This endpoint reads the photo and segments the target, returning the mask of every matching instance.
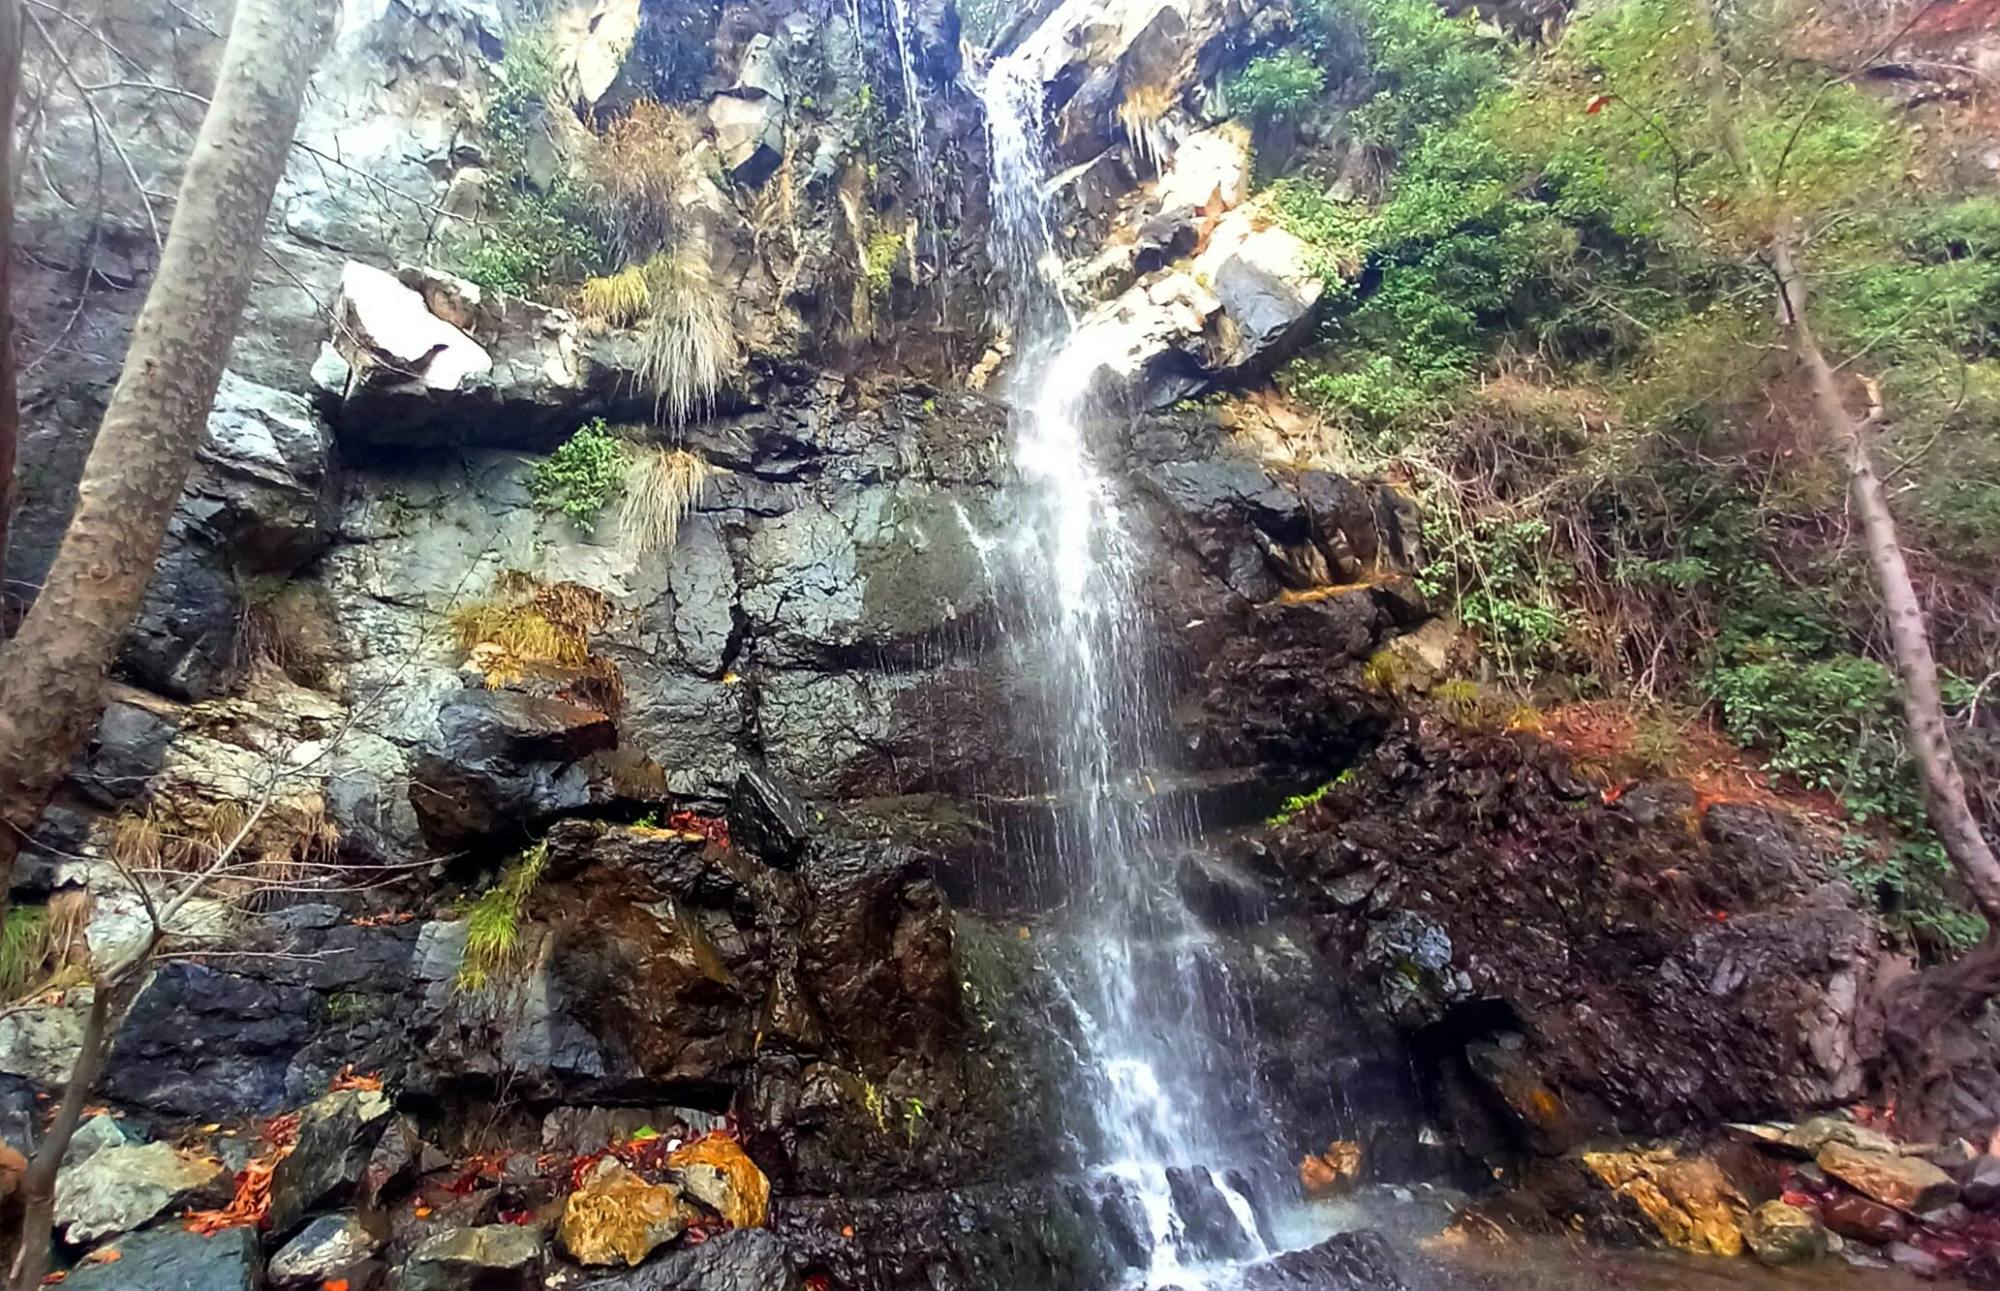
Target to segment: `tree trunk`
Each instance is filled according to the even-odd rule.
[[[102,981],[96,985],[77,1056],[56,1117],[37,1146],[21,1187],[19,1247],[11,1259],[10,1291],[38,1291],[48,1270],[54,1223],[54,1200],[57,1173],[107,1058],[113,1036],[113,1020],[122,1010],[122,987]]]
[[[152,288],[134,326],[125,362],[82,475],[74,512],[51,570],[14,640],[0,654],[0,902],[9,887],[15,856],[100,714],[105,673],[138,610],[206,423],[248,292],[268,210],[297,125],[305,84],[333,25],[333,0],[239,0],[214,94],[181,183],[173,222]]]
[[[7,568],[12,517],[15,505],[19,425],[12,272],[14,212],[14,125],[22,68],[23,24],[19,0],[0,0],[0,641],[5,639],[7,621],[5,572]]]
[[[1828,438],[1845,459],[1851,508],[1859,519],[1872,573],[1882,599],[1903,696],[1908,738],[1920,771],[1928,818],[1956,872],[1989,924],[1986,940],[1958,960],[1913,973],[1891,984],[1877,1002],[1883,1021],[1881,1083],[1891,1094],[1903,1130],[1924,1137],[1939,1129],[1952,1111],[1955,1063],[1966,1057],[1966,1025],[2000,989],[2000,865],[1973,812],[1949,737],[1928,630],[1876,466],[1870,436],[1881,409],[1872,389],[1870,414],[1857,418],[1842,397],[1837,376],[1818,346],[1806,312],[1808,293],[1796,256],[1797,230],[1782,225],[1770,246],[1787,324],[1811,385],[1816,413]]]
[[[1851,413],[1841,395],[1837,377],[1818,346],[1807,316],[1805,283],[1796,261],[1796,232],[1787,225],[1773,238],[1772,255],[1788,326],[1812,387],[1816,411],[1827,437],[1846,459],[1851,506],[1861,523],[1871,570],[1883,601],[1896,668],[1901,681],[1908,737],[1921,774],[1928,817],[1950,860],[1992,929],[2000,932],[2000,860],[1987,843],[1969,803],[1964,780],[1951,746],[1926,621],[1908,568],[1874,458],[1870,435],[1879,408],[1863,419]]]

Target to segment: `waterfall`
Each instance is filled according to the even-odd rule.
[[[1065,969],[1087,1042],[1096,1167],[1139,1203],[1152,1250],[1143,1285],[1191,1288],[1208,1282],[1212,1269],[1267,1254],[1250,1203],[1223,1168],[1244,1161],[1253,1127],[1224,1125],[1223,1109],[1248,1081],[1228,1074],[1226,975],[1218,949],[1175,890],[1173,867],[1192,841],[1194,822],[1165,809],[1146,772],[1166,745],[1165,692],[1138,608],[1139,555],[1116,485],[1090,436],[1095,415],[1090,388],[1101,361],[1081,335],[1061,284],[1061,258],[1047,204],[1048,152],[1042,128],[1042,83],[1018,53],[992,67],[981,89],[988,122],[994,216],[994,262],[1007,281],[1015,348],[1010,404],[1015,463],[1026,495],[1025,521],[1002,547],[1018,585],[1021,621],[1009,627],[1028,674],[1040,684],[1038,725],[1052,788],[1076,815],[1052,858],[1069,885],[1074,952]]]

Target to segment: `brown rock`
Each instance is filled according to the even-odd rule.
[[[1343,1195],[1352,1190],[1359,1180],[1362,1158],[1361,1145],[1352,1141],[1334,1141],[1323,1156],[1307,1155],[1300,1164],[1300,1176],[1303,1193],[1309,1199],[1322,1199]]]
[[[734,1228],[757,1228],[765,1223],[769,1198],[769,1181],[734,1139],[713,1133],[677,1149],[668,1157],[667,1166],[678,1173],[686,1193],[718,1212]]]
[[[568,1196],[557,1230],[558,1239],[573,1258],[584,1265],[639,1265],[656,1248],[680,1235],[698,1214],[671,1185],[649,1183],[612,1157],[601,1159],[577,1190]]]
[[[1821,1218],[1826,1227],[1841,1236],[1876,1245],[1885,1245],[1901,1238],[1907,1230],[1907,1222],[1902,1214],[1891,1207],[1856,1194],[1844,1194],[1824,1204],[1821,1211]]]
[[[1958,1200],[1958,1185],[1942,1170],[1921,1158],[1853,1147],[1839,1142],[1829,1142],[1820,1149],[1816,1163],[1829,1175],[1861,1193],[1912,1214],[1934,1210]]]

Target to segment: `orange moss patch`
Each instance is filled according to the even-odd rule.
[[[762,1227],[768,1213],[769,1185],[767,1178],[733,1138],[721,1133],[713,1133],[673,1151],[667,1158],[667,1165],[688,1180],[688,1192],[715,1206],[732,1228]],[[695,1183],[696,1174],[709,1171],[721,1187],[701,1187]]]
[[[1758,766],[1755,756],[1737,746],[1705,719],[1676,729],[1678,745],[1670,765],[1650,768],[1636,748],[1640,733],[1640,721],[1630,708],[1614,701],[1592,701],[1564,705],[1544,714],[1539,735],[1569,753],[1579,772],[1597,778],[1610,802],[1630,783],[1651,775],[1686,779],[1696,791],[1698,815],[1717,802],[1741,802],[1784,807],[1801,812],[1837,817],[1844,814],[1839,800],[1826,792],[1807,790]]]

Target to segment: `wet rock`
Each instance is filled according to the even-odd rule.
[[[317,1216],[272,1257],[268,1271],[272,1283],[282,1291],[318,1291],[325,1283],[343,1277],[372,1257],[382,1244],[351,1211]]]
[[[596,796],[608,796],[604,773],[580,760],[617,744],[617,729],[606,714],[553,699],[510,692],[470,691],[451,699],[439,713],[437,738],[419,751],[413,767],[414,785],[410,798],[425,833],[435,847],[453,847],[506,832],[520,824],[586,805]]]
[[[87,992],[71,992],[61,1003],[26,1008],[0,1016],[0,1072],[25,1079],[41,1086],[60,1088],[68,1078],[81,1045],[84,1026],[90,1003]]]
[[[1340,1196],[1352,1191],[1359,1181],[1363,1156],[1360,1144],[1352,1141],[1335,1141],[1323,1155],[1309,1155],[1301,1161],[1300,1178],[1302,1190],[1309,1200]]]
[[[143,795],[165,762],[167,751],[179,729],[177,724],[149,707],[115,701],[107,705],[70,781],[91,803],[109,808]]]
[[[1971,1163],[1964,1176],[1961,1196],[1966,1205],[1976,1210],[1988,1210],[2000,1205],[2000,1156],[1983,1155]]]
[[[184,1156],[165,1143],[103,1147],[74,1164],[65,1163],[57,1178],[54,1219],[71,1244],[85,1244],[105,1236],[133,1230],[176,1203],[221,1184],[227,1176],[221,1164],[210,1160]]]
[[[100,1113],[83,1121],[73,1135],[64,1155],[63,1166],[67,1168],[79,1165],[103,1149],[122,1147],[133,1144],[134,1140],[110,1113]]]
[[[1896,1209],[1857,1194],[1844,1193],[1824,1203],[1821,1209],[1821,1219],[1829,1230],[1841,1236],[1876,1245],[1882,1245],[1898,1240],[1908,1231],[1907,1219]]]
[[[1912,1214],[1918,1214],[1950,1204],[1958,1198],[1958,1185],[1946,1173],[1921,1158],[1852,1147],[1835,1141],[1820,1148],[1816,1164],[1830,1176],[1873,1199]]]
[[[1381,1234],[1364,1230],[1339,1235],[1304,1250],[1289,1252],[1244,1270],[1240,1284],[1244,1291],[1405,1291],[1398,1259]]]
[[[291,1060],[317,1034],[320,1004],[316,993],[302,987],[244,977],[183,961],[160,966],[121,1027],[105,1076],[106,1092],[120,1100],[166,1113],[200,1119],[229,1114],[264,1114],[277,1110],[287,1098],[286,1073]]]
[[[667,1184],[650,1184],[614,1158],[603,1158],[566,1199],[557,1228],[557,1239],[572,1258],[586,1266],[623,1265],[638,1266],[657,1248],[679,1236],[699,1213],[682,1201],[679,1191]]]
[[[294,1148],[276,1164],[271,1181],[271,1203],[265,1227],[274,1234],[285,1234],[316,1204],[328,1196],[357,1184],[377,1140],[384,1131],[390,1107],[387,1099],[378,1091],[346,1090],[329,1093],[302,1111]]]
[[[72,1270],[63,1285],[78,1291],[253,1291],[259,1284],[260,1253],[254,1229],[233,1227],[207,1237],[173,1228],[164,1228],[126,1236],[106,1249],[117,1252],[117,1259],[84,1264]]]
[[[1222,325],[1208,363],[1216,373],[1230,375],[1267,370],[1289,352],[1310,329],[1324,284],[1303,241],[1280,227],[1266,226],[1246,212],[1227,216],[1215,229],[1205,249],[1194,260],[1194,272],[1208,283],[1222,309]]]
[[[1447,1008],[1472,993],[1468,975],[1454,965],[1452,939],[1440,925],[1411,911],[1392,910],[1369,925],[1361,962],[1380,998],[1385,1013],[1400,1025],[1413,1028],[1441,1021]]]
[[[696,1247],[671,1252],[630,1273],[586,1283],[578,1291],[797,1291],[802,1284],[778,1238],[759,1228],[720,1233]]]
[[[335,331],[335,344],[347,364],[350,385],[385,387],[411,387],[424,392],[454,393],[492,371],[492,357],[460,328],[433,314],[422,293],[401,282],[394,274],[365,264],[350,261],[343,270],[336,316],[342,321]]]
[[[544,1256],[543,1240],[538,1230],[510,1224],[448,1229],[426,1238],[413,1252],[403,1270],[402,1291],[531,1291],[539,1286]]]
[[[1893,1267],[1925,1279],[1938,1278],[1945,1270],[1945,1262],[1936,1255],[1910,1244],[1899,1242],[1887,1246],[1883,1253]]]
[[[1745,1200],[1714,1162],[1705,1158],[1682,1158],[1668,1148],[1642,1152],[1584,1152],[1581,1160],[1614,1194],[1634,1205],[1668,1247],[1694,1253],[1733,1256],[1741,1253],[1745,1242],[1737,1221],[1747,1208]]]
[[[1810,1212],[1775,1199],[1758,1207],[1742,1221],[1741,1228],[1744,1241],[1753,1256],[1766,1265],[1778,1266],[1811,1261],[1826,1250],[1826,1232]]]
[[[729,819],[733,841],[746,848],[768,864],[782,866],[797,864],[810,840],[812,812],[783,782],[764,770],[746,769],[738,778],[731,798]]]
[[[674,1171],[686,1193],[722,1216],[735,1229],[761,1228],[768,1213],[770,1186],[764,1174],[733,1138],[711,1134],[673,1151],[667,1159],[668,1168]]]
[[[1204,1167],[1168,1167],[1166,1175],[1175,1213],[1181,1221],[1183,1256],[1196,1261],[1245,1259],[1255,1248],[1258,1235],[1245,1228],[1211,1173]]]

